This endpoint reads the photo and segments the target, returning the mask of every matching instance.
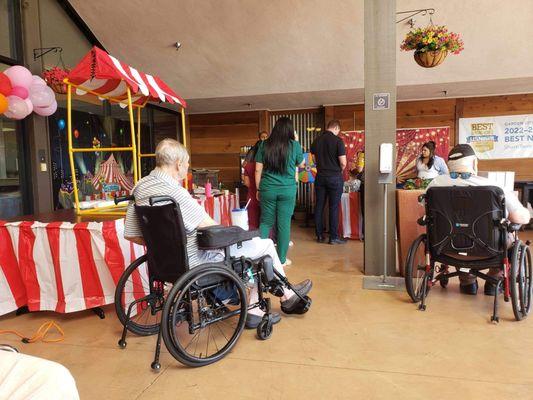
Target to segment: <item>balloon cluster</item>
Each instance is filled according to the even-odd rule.
[[[57,104],[54,93],[47,85],[45,81],[38,76],[34,75],[26,68],[22,66],[13,66],[0,73],[0,114],[4,114],[8,118],[20,120],[26,117],[32,112],[45,117],[54,114],[57,109]]]

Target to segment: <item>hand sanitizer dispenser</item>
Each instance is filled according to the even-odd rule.
[[[379,169],[380,173],[387,174],[392,173],[393,155],[393,143],[383,143],[380,145],[379,162]]]

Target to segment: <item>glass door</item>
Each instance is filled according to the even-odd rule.
[[[19,125],[17,121],[8,119],[0,115],[0,219],[6,219],[16,217],[24,214],[23,197],[21,186],[21,177],[19,171],[19,163],[18,152],[19,146],[18,142],[19,132]]]

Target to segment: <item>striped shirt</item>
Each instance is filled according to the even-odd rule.
[[[149,198],[153,196],[169,196],[175,199],[179,205],[181,212],[187,236],[187,249],[190,269],[204,262],[204,252],[198,249],[196,230],[200,223],[209,217],[203,207],[191,196],[187,190],[182,187],[178,181],[158,168],[156,168],[147,176],[141,179],[135,186],[133,190],[136,205],[143,206],[149,205]],[[130,202],[128,206],[126,215],[124,237],[142,237],[139,220],[135,210],[134,203]],[[166,203],[159,203],[160,206]]]

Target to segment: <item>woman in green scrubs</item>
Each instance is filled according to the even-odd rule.
[[[277,121],[269,138],[260,144],[255,158],[256,164],[255,176],[258,189],[257,195],[261,207],[260,230],[261,238],[268,238],[270,230],[275,226],[277,234],[277,249],[280,260],[284,265],[292,264],[286,257],[290,239],[290,226],[295,205],[297,186],[297,166],[303,166],[303,155],[301,146],[295,139],[294,127],[291,120],[286,117],[281,117]]]

